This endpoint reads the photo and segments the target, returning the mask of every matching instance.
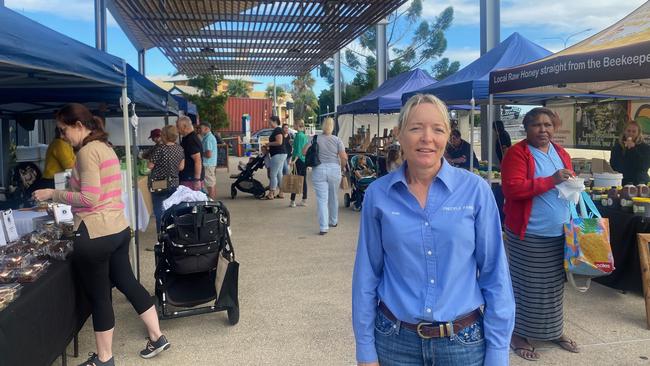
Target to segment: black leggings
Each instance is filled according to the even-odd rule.
[[[116,234],[90,239],[86,226],[82,221],[74,239],[73,264],[80,278],[85,293],[88,297],[92,306],[93,324],[95,332],[107,331],[114,328],[115,321],[113,312],[111,291],[113,285],[126,296],[139,315],[150,308],[153,304],[151,297],[144,287],[136,280],[130,265],[129,258],[130,228],[128,228]]]
[[[307,182],[306,178],[307,172],[307,167],[305,163],[301,159],[297,159],[295,163],[296,165],[296,170],[297,174],[303,176],[303,190],[302,199],[305,200],[307,199]],[[290,198],[293,202],[294,201],[296,197],[296,193],[292,193]]]

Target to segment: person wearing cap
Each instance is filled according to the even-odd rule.
[[[156,148],[163,144],[161,129],[156,128],[158,129],[155,129],[151,130],[149,138],[150,139],[154,142],[154,145],[142,154],[142,158],[145,159],[149,160],[153,153]]]
[[[205,175],[205,185],[207,189],[208,196],[213,199],[216,199],[216,178],[217,156],[218,153],[217,148],[217,140],[211,131],[211,126],[209,122],[205,121],[201,121],[199,125],[200,133],[202,137],[203,155],[202,159]]]

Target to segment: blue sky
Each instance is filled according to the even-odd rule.
[[[645,0],[626,0],[622,1],[602,0],[549,0],[542,2],[535,0],[501,0],[501,39],[505,39],[511,34],[516,31],[533,41],[552,51],[558,51],[564,48],[565,40],[571,45],[609,26],[645,2]],[[6,6],[55,30],[94,47],[94,0],[5,0]],[[469,64],[479,56],[480,37],[479,28],[479,0],[424,0],[423,15],[424,19],[432,19],[448,6],[453,6],[455,11],[454,23],[447,33],[448,47],[444,57],[460,61],[462,66]],[[108,37],[108,52],[125,59],[132,65],[137,66],[137,51],[109,15]],[[147,75],[167,75],[175,72],[175,67],[156,49],[146,51]],[[317,83],[315,90],[316,94],[328,86],[325,81],[314,73]],[[253,77],[264,84],[257,87],[264,90],[266,83],[272,82],[272,78],[264,77]],[[355,76],[343,67],[344,79],[350,80]],[[290,84],[291,78],[278,78],[278,84]],[[349,47],[360,50],[353,42]],[[567,40],[567,36],[580,32]]]

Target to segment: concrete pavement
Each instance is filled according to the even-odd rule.
[[[240,191],[235,201],[229,198],[231,180],[224,169],[219,175],[218,194],[231,212],[234,248],[240,265],[239,294],[241,316],[239,324],[230,327],[225,312],[162,321],[161,325],[172,345],[171,349],[151,360],[140,359],[138,353],[146,343],[144,326],[122,294],[115,290],[114,295],[116,326],[113,346],[116,365],[297,365],[302,364],[325,365],[355,365],[354,340],[351,325],[351,279],[360,214],[342,207],[342,191],[339,225],[324,236],[319,236],[313,189],[309,191],[308,207],[289,208],[289,200],[260,201]],[[643,298],[636,294],[624,294],[593,283],[591,291],[581,294],[567,286],[565,301],[566,332],[582,346],[582,354],[571,354],[550,343],[536,344],[542,358],[536,365],[650,365],[650,331],[645,328],[645,314]],[[141,271],[143,284],[153,294],[153,252],[143,250],[155,242],[155,226],[152,219],[147,232],[141,235]],[[92,323],[89,319],[79,336],[81,358],[68,357],[69,365],[75,365],[85,360],[86,353],[95,351]],[[532,364],[511,353],[511,365],[531,365]],[[262,169],[255,176],[266,185],[266,173]],[[236,168],[236,159],[231,158],[231,167]],[[70,345],[68,355],[73,353]]]

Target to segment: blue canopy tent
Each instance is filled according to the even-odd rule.
[[[189,101],[182,96],[179,95],[169,94],[174,98],[178,104],[178,110],[183,112],[184,114],[189,116],[192,120],[192,122],[196,124],[197,122],[198,110],[195,104]]]
[[[90,95],[94,93],[110,95],[116,99],[97,101],[111,103],[115,105],[128,105],[127,89],[128,69],[125,61],[67,37],[4,7],[0,7],[0,118],[22,114],[39,114],[46,110],[50,112],[57,106],[75,100],[69,96]],[[130,129],[128,108],[121,108],[125,136],[125,145],[130,146]],[[128,190],[128,203],[131,214],[131,226],[137,228],[133,190]],[[127,180],[133,183],[131,150],[126,148]],[[137,245],[134,245],[135,273],[139,272],[139,257]],[[131,91],[134,98],[142,98],[143,90],[132,86]],[[132,73],[131,80],[137,80]]]
[[[548,56],[551,52],[515,32],[488,52],[456,73],[438,82],[404,94],[401,99],[404,104],[412,95],[419,93],[432,94],[449,104],[467,104],[473,99],[479,104],[486,104],[488,99],[489,73],[494,70],[527,63]]]
[[[377,114],[377,137],[380,133],[380,115],[383,113],[396,113],[400,111],[401,107],[401,97],[403,93],[417,89],[435,82],[435,81],[427,72],[420,69],[414,69],[397,75],[389,79],[376,89],[367,95],[355,101],[342,105],[337,106],[337,115],[352,114],[352,133],[354,133],[354,115],[359,114]]]

